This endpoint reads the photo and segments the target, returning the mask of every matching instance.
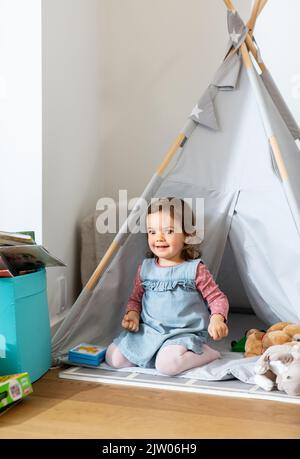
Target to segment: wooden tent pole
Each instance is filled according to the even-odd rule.
[[[257,19],[266,5],[268,1],[269,0],[256,0],[253,9],[251,17],[248,22],[247,25],[249,32],[246,38],[246,41],[248,48],[251,52],[259,66],[262,72],[263,73],[264,73],[266,69],[266,65],[264,63],[258,56],[258,52],[252,38]]]
[[[268,135],[268,139],[271,145],[272,149],[275,159],[280,175],[282,181],[286,181],[288,178],[288,174],[284,162],[278,143],[276,138],[270,130],[270,128],[266,130]],[[244,64],[248,71],[254,72],[253,64],[250,57],[247,47],[244,42],[241,46],[241,52]],[[263,117],[263,121],[268,117]],[[255,92],[258,94],[258,91]]]
[[[230,1],[232,0],[223,0],[228,10],[232,11],[230,12],[234,12],[236,11],[232,2]]]
[[[261,0],[258,13],[257,17],[258,16],[259,16],[262,11],[267,3],[269,1],[267,0]]]
[[[248,47],[256,61],[262,72],[266,71],[266,67],[263,62],[259,60],[258,55],[257,49],[250,34],[248,32],[245,41]],[[234,6],[231,0],[223,0],[226,6],[229,11],[234,12],[236,11]],[[261,3],[259,11],[258,15],[260,13],[267,2],[267,0],[262,0],[263,3]],[[234,48],[228,55],[228,56],[235,53],[238,49],[239,48]]]
[[[247,27],[249,31],[250,36],[254,35],[253,34],[256,22],[259,12],[260,8],[261,0],[255,0],[251,14],[250,18],[247,24]]]
[[[121,246],[118,240],[118,234],[114,239],[95,270],[87,283],[85,289],[92,290],[95,286],[100,277],[105,270],[108,265],[113,257]],[[166,169],[175,155],[178,149],[181,148],[186,140],[186,135],[182,133],[178,135],[175,141],[169,149],[166,154],[156,173],[150,181],[155,181],[155,178],[162,177]]]
[[[268,0],[260,0],[259,6],[256,18],[260,15]],[[251,46],[251,51],[257,61],[258,61],[257,50],[254,44],[252,46],[252,44],[248,39],[248,47]],[[246,25],[249,30],[252,26],[252,34],[249,33],[249,36],[253,35],[254,27],[256,25],[251,25],[251,19],[253,15],[253,10],[250,18]],[[238,49],[239,48],[235,48],[232,46],[225,57],[225,59],[235,53]],[[266,69],[263,63],[261,68],[262,72]],[[232,3],[230,7],[233,7]],[[257,62],[259,66],[261,64]]]
[[[92,290],[97,282],[102,273],[106,268],[114,255],[118,250],[120,247],[118,243],[113,240],[103,257],[87,283],[85,288],[89,290]]]

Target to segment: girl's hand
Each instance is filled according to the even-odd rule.
[[[220,314],[213,314],[210,319],[210,322],[208,328],[208,332],[211,337],[215,340],[219,340],[227,336],[228,334],[228,328],[224,321],[224,317]]]
[[[139,328],[139,319],[140,315],[137,311],[131,310],[129,312],[125,314],[123,319],[122,322],[122,327],[132,332],[138,332]]]

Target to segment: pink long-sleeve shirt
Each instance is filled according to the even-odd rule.
[[[222,314],[227,322],[229,307],[228,300],[226,296],[219,288],[205,264],[200,262],[197,268],[195,281],[197,290],[198,290],[207,302],[211,315],[216,314]],[[140,265],[136,275],[134,287],[127,304],[126,309],[126,313],[132,310],[134,310],[140,313],[142,308],[142,299],[144,292],[140,275],[142,265]],[[156,266],[159,266],[158,262]]]

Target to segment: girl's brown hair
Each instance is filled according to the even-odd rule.
[[[180,222],[183,233],[187,236],[194,237],[196,232],[193,228],[195,227],[195,216],[192,210],[188,204],[183,200],[179,198],[173,197],[166,197],[162,198],[158,198],[148,206],[147,215],[166,210],[170,211],[170,214],[175,221],[176,216],[180,217]],[[191,260],[195,259],[200,258],[201,252],[199,244],[184,243],[184,246],[182,250],[181,255],[184,260]],[[147,254],[147,258],[154,258],[155,256],[150,250]],[[192,228],[187,227],[187,223],[191,223]]]

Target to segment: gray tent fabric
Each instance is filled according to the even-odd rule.
[[[262,192],[241,191],[235,211],[230,233],[230,240],[237,262],[240,275],[248,297],[255,312],[263,321],[270,325],[281,320],[299,323],[300,318],[299,297],[299,271],[292,261],[297,259],[300,254],[299,237],[286,202],[284,194],[280,188],[280,183],[277,190],[264,191],[262,200]]]
[[[219,124],[217,118],[214,104],[214,100],[217,94],[218,90],[232,90],[236,87],[241,67],[241,59],[235,54],[230,59],[226,59],[218,70],[213,79],[211,84],[204,93],[198,103],[194,108],[190,116],[190,119],[197,123],[212,129],[215,130],[219,130]]]
[[[194,108],[190,116],[191,119],[197,123],[215,130],[219,130],[219,127],[214,107],[214,98],[217,92],[217,88],[213,86],[209,86],[203,95],[196,106]]]
[[[276,133],[277,138],[283,158],[285,166],[287,170],[292,191],[296,201],[300,208],[300,183],[299,179],[300,165],[300,151],[295,141],[296,137],[290,128],[290,125],[287,125],[281,111],[282,104],[278,107],[265,85],[263,80],[258,77],[257,78],[261,88],[268,111],[271,125],[274,133]]]
[[[241,69],[242,64],[240,56],[235,54],[225,60],[216,73],[212,80],[212,85],[216,86],[220,90],[231,90],[235,89],[239,78],[239,74]]]
[[[237,12],[237,11],[231,12],[233,11],[228,11],[227,16],[228,29],[230,38],[232,42],[232,44],[235,48],[239,48],[244,41],[248,32],[248,30],[241,18]]]
[[[300,129],[295,119],[282,96],[279,91],[269,71],[267,69],[262,73],[261,77],[263,81],[265,86],[269,93],[273,101],[281,115],[287,127],[290,131],[295,140],[300,139]]]
[[[174,160],[172,166],[162,179],[154,179],[147,187],[146,197],[174,196],[185,198],[202,198],[204,202],[204,237],[201,246],[203,259],[214,276],[218,275],[226,245],[229,241],[241,279],[251,306],[258,317],[269,325],[280,320],[295,322],[300,322],[300,238],[282,182],[277,173],[270,150],[270,145],[246,68],[241,63],[241,56],[237,52],[224,62],[197,107],[205,111],[197,113],[204,116],[206,107],[208,116],[200,122],[195,115],[189,119],[184,129],[186,140]],[[138,233],[121,239],[122,245],[92,292],[85,288],[53,338],[53,358],[56,362],[66,354],[70,348],[81,342],[93,343],[105,346],[121,331],[121,321],[128,298],[132,290],[137,268],[145,256],[147,249],[146,234]],[[289,176],[292,191],[296,201],[300,207],[300,154],[291,131],[261,78],[256,75],[268,113],[268,121],[279,142]]]

